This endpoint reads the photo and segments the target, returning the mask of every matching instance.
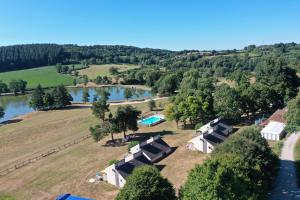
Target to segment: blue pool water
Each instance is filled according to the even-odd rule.
[[[152,116],[147,118],[146,118],[139,121],[138,123],[144,125],[151,125],[163,119],[162,117],[158,116]]]

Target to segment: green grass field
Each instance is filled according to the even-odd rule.
[[[119,73],[120,72],[123,72],[132,69],[139,68],[139,66],[132,65],[118,64],[106,64],[102,65],[92,65],[88,68],[80,70],[79,69],[79,74],[82,75],[87,75],[90,79],[94,79],[98,76],[105,76],[112,77],[112,74],[109,73],[109,68],[114,67],[118,68]]]
[[[8,72],[0,73],[0,78],[3,82],[8,83],[12,80],[15,79],[21,79],[27,81],[27,88],[31,89],[36,87],[39,83],[40,84],[44,87],[51,87],[56,86],[60,84],[67,85],[71,85],[73,82],[73,77],[69,75],[61,74],[57,73],[55,66],[44,66],[46,67],[41,67],[37,68],[22,70]]]

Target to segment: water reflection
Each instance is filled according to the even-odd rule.
[[[21,95],[19,96],[4,96],[0,97],[0,106],[4,107],[5,113],[5,114],[4,118],[0,119],[0,122],[6,121],[16,117],[16,116],[21,115],[32,112],[34,110],[33,109],[29,107],[28,103],[30,99],[30,95]],[[92,102],[96,99],[94,98],[96,97],[100,98],[101,90],[105,90],[109,92],[110,94],[109,99],[110,101],[114,101],[125,100],[124,95],[125,87],[117,87],[92,88],[83,89],[85,88],[70,88],[68,89],[73,98],[73,102],[82,102],[82,98],[84,90],[88,90],[90,96],[89,101]],[[149,91],[139,89],[131,88],[132,90],[133,95],[130,99],[148,98],[149,97],[153,96],[153,94]]]

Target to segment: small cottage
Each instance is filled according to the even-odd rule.
[[[130,153],[133,154],[137,152],[141,151],[146,158],[152,163],[154,163],[162,159],[168,155],[172,150],[170,146],[158,135],[156,136],[151,138],[139,144],[138,144],[130,149]]]
[[[204,153],[211,153],[216,145],[221,143],[232,133],[233,129],[231,126],[227,125],[225,121],[219,118],[216,119],[206,124],[196,131],[196,132],[198,136],[195,137],[188,142],[187,147],[188,149],[196,151],[200,151]]]
[[[118,187],[122,187],[125,185],[127,177],[133,172],[134,168],[140,166],[150,164],[148,165],[153,164],[141,153],[143,152],[137,152],[137,153],[130,155],[114,164],[113,164],[106,168],[103,172],[103,180],[108,182],[109,183]]]
[[[116,163],[109,166],[102,171],[103,175],[103,180],[109,183],[118,187],[122,187],[124,186],[129,175],[133,172],[134,168],[144,165],[150,165],[162,159],[168,155],[172,150],[168,144],[162,140],[160,136],[158,135],[147,140],[135,146],[130,149],[130,154],[120,161]]]

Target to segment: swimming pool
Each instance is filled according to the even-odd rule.
[[[149,117],[148,117],[138,121],[139,124],[143,125],[152,126],[157,124],[163,121],[164,121],[164,116],[162,115],[154,115]]]

